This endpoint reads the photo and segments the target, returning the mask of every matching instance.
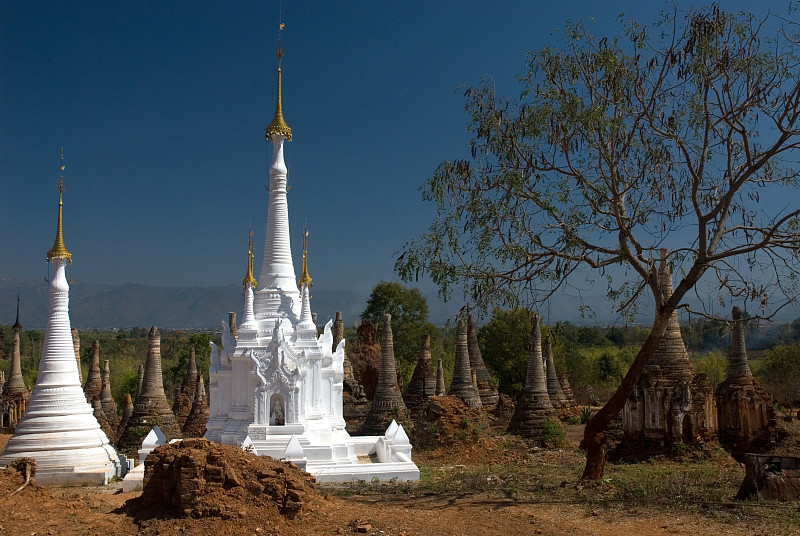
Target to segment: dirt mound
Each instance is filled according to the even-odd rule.
[[[484,431],[488,426],[488,417],[481,407],[469,408],[458,398],[454,396],[429,398],[420,410],[419,417],[415,424],[413,432],[415,449],[436,448],[437,446],[476,442],[484,435]]]
[[[144,509],[167,509],[180,516],[198,518],[212,517],[229,518],[238,516],[252,508],[271,511],[291,519],[308,506],[309,500],[316,497],[313,477],[290,464],[244,452],[239,447],[214,443],[204,439],[190,439],[158,447],[147,457],[142,496],[130,506],[134,510],[139,506]]]

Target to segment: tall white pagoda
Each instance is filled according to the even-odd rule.
[[[283,53],[278,46],[277,99],[274,117],[264,136],[273,146],[272,162],[269,171],[269,200],[265,246],[259,282],[254,279],[252,232],[249,242],[247,274],[244,278],[244,313],[235,338],[227,322],[223,322],[222,349],[212,344],[210,371],[210,416],[205,437],[218,442],[242,445],[263,455],[290,460],[323,480],[341,481],[380,478],[384,479],[417,480],[420,472],[411,460],[411,444],[401,426],[392,425],[385,436],[349,437],[342,411],[344,339],[333,349],[332,320],[327,323],[320,337],[312,317],[309,292],[312,281],[307,271],[307,231],[303,235],[303,266],[301,278],[296,280],[291,251],[287,199],[287,169],[284,159],[284,143],[292,140],[292,133],[282,114],[280,61]],[[362,463],[372,459],[383,463]]]
[[[42,484],[62,485],[105,484],[113,477],[119,474],[120,464],[117,454],[94,416],[92,407],[85,398],[81,384],[75,356],[68,309],[69,301],[69,287],[65,273],[66,264],[71,262],[71,254],[65,247],[62,230],[63,158],[62,150],[62,175],[58,183],[59,199],[56,239],[46,258],[52,265],[52,273],[49,284],[49,315],[41,359],[39,364],[37,380],[26,410],[0,457],[0,466],[7,466],[14,458],[31,457],[36,459],[36,481]]]

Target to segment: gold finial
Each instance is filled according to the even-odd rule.
[[[72,254],[66,249],[63,238],[62,229],[62,197],[64,189],[63,182],[63,172],[65,168],[63,157],[63,146],[61,149],[61,164],[60,169],[61,171],[58,185],[59,197],[58,217],[57,226],[57,233],[53,247],[49,250],[46,256],[47,263],[54,258],[65,258],[71,263]]]
[[[253,274],[253,238],[254,234],[251,226],[249,231],[248,250],[248,265],[247,272],[243,280],[243,286],[247,287],[248,283],[252,288],[256,288],[257,282]]]
[[[292,137],[291,130],[284,120],[282,110],[281,87],[281,60],[284,54],[281,47],[280,32],[285,26],[281,21],[279,29],[278,48],[276,54],[278,59],[277,82],[277,96],[275,113],[272,121],[266,129],[265,136],[265,140],[270,140],[273,135],[278,134],[283,136],[286,141],[291,141]]]
[[[304,224],[303,233],[302,245],[303,249],[302,258],[302,273],[300,278],[298,282],[298,286],[301,290],[305,283],[310,287],[312,286],[312,279],[308,273],[307,266],[307,239],[308,235],[307,224],[307,220]]]

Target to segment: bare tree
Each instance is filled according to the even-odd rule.
[[[623,36],[595,38],[581,22],[567,27],[563,44],[530,54],[519,100],[498,97],[490,80],[466,89],[466,109],[470,117],[472,159],[443,162],[422,188],[424,199],[434,202],[439,210],[427,233],[405,245],[394,268],[405,279],[428,274],[446,298],[459,287],[478,307],[501,303],[535,306],[591,270],[608,279],[608,294],[622,314],[631,312],[647,289],[656,309],[652,330],[616,393],[587,425],[583,445],[588,450],[583,479],[600,479],[605,468],[605,427],[622,409],[647,362],[661,340],[671,314],[699,281],[715,277],[720,289],[741,300],[756,301],[768,315],[776,290],[787,300],[796,295],[800,251],[800,199],[797,195],[800,139],[800,67],[796,41],[779,18],[727,14],[714,7],[707,11],[670,12],[650,28],[625,19]],[[664,297],[657,274],[661,248],[669,248],[668,261],[679,279],[673,293]]]

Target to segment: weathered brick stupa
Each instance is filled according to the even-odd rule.
[[[116,403],[112,395],[111,386],[110,364],[109,360],[105,360],[102,381],[102,390],[100,400],[103,410],[111,428],[115,432],[108,436],[113,439],[117,427],[119,426],[120,420]]]
[[[71,332],[72,334],[73,345],[76,359],[79,377],[79,381],[83,382],[82,370],[80,360],[80,337],[77,328],[72,328]]]
[[[550,331],[544,341],[543,354],[546,370],[546,378],[548,395],[553,406],[556,410],[561,420],[563,421],[577,414],[578,410],[569,401],[562,388],[556,369],[553,354],[553,348],[552,343],[553,335]]]
[[[184,426],[186,419],[191,411],[194,401],[198,374],[196,364],[195,346],[191,346],[190,351],[186,374],[173,403],[172,410],[181,428]]]
[[[436,379],[435,396],[446,396],[446,391],[443,364],[441,357],[437,364]]]
[[[393,335],[391,325],[391,315],[384,313],[381,340],[381,353],[380,370],[378,380],[378,385],[362,430],[363,435],[378,435],[384,432],[393,419],[407,428],[411,428],[411,422],[397,382],[397,372],[393,344]]]
[[[5,433],[12,433],[16,428],[17,424],[22,417],[27,407],[31,395],[29,390],[25,385],[21,370],[20,333],[22,329],[19,319],[19,299],[18,297],[17,314],[17,319],[13,327],[13,332],[10,376],[4,383],[0,397],[0,420],[0,429]]]
[[[498,403],[499,397],[498,391],[493,385],[491,376],[483,360],[478,341],[475,323],[473,315],[469,313],[467,327],[468,347],[470,366],[471,370],[476,374],[477,386],[480,396],[482,405],[488,407],[494,406]]]
[[[237,445],[248,444],[260,455],[284,458],[302,466],[319,480],[340,481],[383,479],[417,480],[420,472],[410,459],[411,445],[402,427],[379,430],[382,435],[356,438],[349,436],[343,414],[344,340],[333,348],[332,320],[328,322],[320,336],[311,310],[310,291],[312,281],[308,272],[307,251],[308,232],[304,228],[301,277],[296,280],[290,240],[287,193],[287,169],[284,158],[284,143],[291,141],[292,132],[283,117],[281,89],[282,75],[280,65],[283,52],[279,45],[275,114],[265,133],[266,140],[272,144],[272,160],[269,169],[269,196],[263,258],[258,282],[253,273],[253,234],[249,237],[247,270],[244,280],[244,310],[236,339],[229,323],[223,322],[222,346],[212,345],[209,375],[209,394],[210,414],[205,437],[214,441]],[[380,463],[358,463],[367,458]]]
[[[27,457],[36,459],[36,479],[38,483],[59,485],[106,484],[108,480],[119,473],[119,459],[93,415],[92,407],[86,400],[80,382],[74,352],[68,308],[69,304],[69,286],[65,273],[66,264],[72,259],[64,244],[62,230],[62,205],[63,175],[59,181],[58,220],[55,243],[45,257],[52,265],[49,286],[49,315],[36,383],[25,413],[0,457],[0,466],[6,466],[16,458]]]
[[[353,367],[347,351],[346,350],[343,365],[343,416],[346,422],[346,431],[351,434],[357,433],[362,427],[370,406],[363,387],[355,377]],[[337,311],[335,317],[333,329],[332,353],[344,338],[344,324],[341,312]]]
[[[141,393],[144,380],[144,365],[140,363],[137,370],[137,387],[136,391],[134,395],[134,400],[138,399]]]
[[[424,334],[422,338],[418,360],[404,396],[404,402],[411,415],[413,420],[428,398],[435,396],[436,382],[436,376],[432,363],[430,347],[430,334]]]
[[[133,413],[133,407],[134,409],[132,398],[130,394],[126,393],[124,398],[124,402],[121,420],[115,434],[114,439],[115,444],[121,436],[127,426],[129,420]]]
[[[517,400],[514,413],[508,427],[508,432],[517,434],[525,438],[538,441],[547,439],[546,428],[561,427],[560,422],[548,395],[546,377],[542,355],[542,341],[540,327],[540,319],[538,313],[534,313],[532,317],[532,323],[529,346],[529,357],[527,366],[525,386]]]
[[[453,376],[448,395],[457,397],[463,401],[468,408],[475,408],[482,405],[480,396],[477,388],[473,382],[472,372],[470,366],[470,357],[468,351],[467,327],[463,319],[458,326],[456,342],[456,352]]]
[[[148,341],[148,351],[140,395],[135,399],[133,413],[128,422],[125,430],[119,439],[118,448],[124,452],[134,452],[140,447],[143,439],[154,426],[158,425],[168,440],[180,437],[180,429],[168,403],[164,392],[160,348],[160,334],[156,326],[152,326],[149,332]]]
[[[578,406],[576,401],[569,382],[567,374],[558,370],[556,373],[563,393],[565,397],[568,407],[574,408]]]
[[[776,423],[772,397],[753,377],[748,362],[745,341],[745,321],[740,307],[734,307],[732,313],[732,344],[726,378],[718,387],[715,395],[718,413],[718,440],[739,462],[744,462],[746,453],[762,453],[770,446]]]
[[[686,349],[681,336],[677,312],[674,310],[662,340],[643,371],[637,384],[621,412],[623,440],[617,449],[622,457],[626,457],[629,451],[636,456],[647,455],[648,447],[660,448],[679,441],[689,444],[710,440],[716,436],[717,414],[711,383],[704,374],[695,375]],[[666,250],[662,250],[659,272],[660,285],[665,301],[673,292],[671,272],[668,263]]]
[[[377,388],[380,365],[381,347],[377,340],[377,330],[368,317],[361,318],[361,322],[357,329],[357,337],[355,343],[347,350],[348,360],[352,368],[354,378],[363,389],[367,399],[371,400],[374,396]]]
[[[103,409],[100,399],[96,396],[91,402],[94,417],[96,418],[101,428],[108,438],[114,438],[115,434],[115,429],[110,424]]]
[[[202,374],[196,374],[196,385],[194,391],[194,400],[189,414],[182,428],[182,434],[184,438],[202,438],[206,431],[206,425],[209,418],[209,409],[204,380]]]
[[[94,340],[92,344],[92,357],[88,371],[86,381],[83,389],[87,400],[90,404],[92,400],[102,394],[102,378],[100,368],[99,345],[99,340]]]

